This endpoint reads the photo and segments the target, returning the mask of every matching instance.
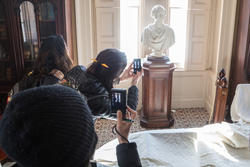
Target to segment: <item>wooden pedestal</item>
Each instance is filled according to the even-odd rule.
[[[151,128],[166,128],[171,126],[174,124],[174,120],[171,114],[171,106],[172,84],[172,78],[175,67],[174,63],[169,62],[167,57],[163,57],[159,58],[155,57],[148,57],[147,61],[143,63],[144,76],[142,77],[143,97],[143,106],[141,114],[141,118],[140,123],[142,127]]]

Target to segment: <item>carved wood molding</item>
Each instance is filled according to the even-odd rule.
[[[219,73],[216,81],[216,85],[218,88],[218,86],[222,88],[227,88],[227,80],[225,76],[226,76],[225,70],[223,68]]]
[[[226,74],[224,69],[222,69],[219,73],[216,82],[216,94],[215,98],[214,109],[210,116],[210,118],[209,122],[212,123],[219,123],[223,121],[224,121],[226,106],[227,97],[228,93],[228,83],[226,78]]]

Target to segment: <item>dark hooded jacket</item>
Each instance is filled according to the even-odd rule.
[[[87,72],[85,67],[81,66],[77,66],[70,70],[69,72],[66,76],[66,79],[78,90],[84,95],[87,99],[88,104],[94,116],[102,116],[107,117],[110,115],[111,111],[111,97],[110,93],[98,79],[92,74]],[[138,88],[135,86],[131,86],[128,90],[127,101],[127,105],[134,110],[136,110],[138,103]]]

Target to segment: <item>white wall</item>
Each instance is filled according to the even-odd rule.
[[[173,89],[172,108],[204,107],[210,112],[212,111],[215,92],[215,82],[217,73],[222,67],[226,68],[227,75],[229,74],[234,26],[234,21],[236,5],[236,0],[190,0],[190,5],[200,10],[198,11],[189,11],[188,21],[193,25],[188,30],[189,35],[192,39],[188,44],[189,51],[187,55],[186,69],[182,70],[175,70],[173,78]],[[119,0],[97,0],[93,1],[89,0],[76,0],[77,43],[78,49],[78,59],[79,64],[87,65],[91,62],[91,58],[95,57],[97,52],[108,47],[114,47],[119,48],[119,39],[120,35],[119,28]],[[159,3],[166,6],[166,0],[141,0],[142,6],[142,25],[141,30],[146,25],[152,21],[149,16],[150,12],[152,6]],[[129,87],[130,81],[122,83],[117,87]],[[139,85],[140,91],[141,89],[141,82]],[[140,92],[140,103],[141,101],[141,91]],[[201,20],[204,23],[200,24]],[[145,56],[143,53],[141,57]]]
[[[76,23],[76,27],[77,49],[78,60],[78,64],[87,66],[86,65],[90,63],[92,58],[93,58],[94,54],[95,43],[94,34],[96,32],[93,32],[95,29],[93,20],[95,19],[93,16],[93,1],[91,0],[75,0]]]
[[[174,71],[173,82],[173,88],[172,107],[175,108],[185,108],[200,107],[204,107],[205,94],[204,90],[205,84],[205,79],[206,71],[188,71],[184,72],[180,71],[176,71],[175,73]]]
[[[188,8],[192,10],[187,10],[188,16],[187,20],[188,22],[187,35],[189,39],[187,41],[187,49],[185,65],[185,69],[179,69],[175,70],[173,77],[172,104],[172,108],[182,108],[201,107],[205,107],[205,101],[206,93],[205,89],[208,72],[208,67],[209,56],[208,51],[210,48],[209,38],[212,34],[209,33],[210,27],[213,24],[214,20],[211,20],[212,9],[210,0],[190,0],[188,4]],[[151,8],[156,4],[160,4],[166,7],[168,2],[165,0],[143,0],[142,4],[143,12],[142,22],[144,27],[153,21],[150,15]]]
[[[210,41],[211,49],[208,53],[211,55],[210,60],[209,70],[207,74],[206,85],[205,90],[206,88],[205,99],[205,106],[208,111],[211,112],[213,111],[214,102],[215,98],[216,88],[215,84],[218,73],[223,67],[226,73],[226,77],[229,82],[229,77],[231,61],[232,52],[232,48],[234,32],[235,19],[237,0],[230,0],[232,1],[224,0],[214,0],[212,4],[213,11],[211,17],[213,17],[215,21],[211,28],[213,35]]]

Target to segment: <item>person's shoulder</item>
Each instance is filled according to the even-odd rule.
[[[108,92],[104,85],[99,81],[99,79],[92,74],[87,72],[86,75],[86,77],[85,84],[81,84],[79,87],[79,91],[84,94],[84,95],[88,97],[92,96],[108,94]]]
[[[81,85],[85,85],[85,84],[87,81],[86,73],[86,69],[85,67],[81,65],[78,65],[74,67],[66,74],[65,79],[72,84],[75,85],[76,89],[77,88]]]
[[[31,71],[27,73],[23,76],[23,78],[18,82],[24,82],[22,81],[30,80],[34,78],[33,75],[34,77],[34,73],[35,72]]]
[[[70,79],[74,79],[74,80],[79,78],[80,76],[84,74],[85,76],[86,72],[86,68],[85,67],[81,65],[78,65],[74,67],[69,71],[68,72],[65,77],[66,78]]]
[[[18,90],[21,91],[32,87],[32,85],[35,81],[35,79],[33,71],[29,71],[31,72],[26,73],[22,79],[16,83],[14,87],[17,87],[18,85]]]
[[[88,85],[90,89],[91,87],[92,91],[96,92],[96,94],[108,94],[108,92],[104,85],[94,76],[90,74],[87,76],[89,76],[88,81]]]
[[[60,83],[60,79],[55,76],[50,74],[51,75],[48,75],[41,77],[40,81],[41,85],[51,85]]]

